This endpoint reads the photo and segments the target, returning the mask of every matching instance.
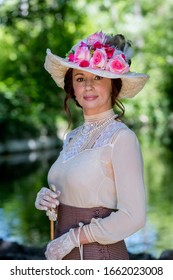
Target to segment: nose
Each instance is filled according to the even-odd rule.
[[[86,90],[90,90],[93,86],[93,81],[90,79],[86,79],[85,84],[85,86]]]

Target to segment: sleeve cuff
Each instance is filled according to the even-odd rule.
[[[87,239],[89,242],[89,243],[96,242],[96,241],[93,235],[92,234],[91,230],[90,229],[89,225],[85,225],[84,227],[83,225],[83,229]]]

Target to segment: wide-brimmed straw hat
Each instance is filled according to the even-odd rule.
[[[60,88],[64,88],[64,78],[66,73],[69,68],[77,69],[91,73],[103,77],[113,79],[121,78],[122,82],[122,87],[120,92],[117,98],[131,98],[141,91],[147,81],[149,76],[145,74],[133,72],[130,71],[130,68],[132,53],[131,41],[126,41],[124,36],[120,34],[114,35],[108,35],[102,32],[96,32],[85,39],[80,41],[74,46],[71,49],[68,53],[65,58],[60,57],[54,54],[48,49],[44,66],[47,71],[49,72],[56,83]]]

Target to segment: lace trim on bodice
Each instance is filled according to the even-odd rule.
[[[119,129],[124,128],[127,126],[123,123],[118,121],[112,120],[111,121],[111,122],[107,124],[104,128],[99,131],[95,131],[94,133],[90,135],[86,134],[86,135],[81,133],[82,127],[82,126],[79,127],[68,133],[66,138],[64,142],[63,149],[61,153],[63,158],[63,161],[67,161],[78,155],[81,152],[88,149],[93,149],[103,147],[109,144],[111,144],[111,140],[114,135]]]

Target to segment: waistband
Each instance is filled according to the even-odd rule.
[[[56,226],[55,233],[55,237],[58,237],[69,231],[71,227],[72,228],[79,227],[80,223],[84,225],[89,224],[92,218],[104,218],[108,216],[113,212],[119,211],[118,210],[101,207],[86,208],[70,206],[68,205],[60,204],[57,209],[58,219]],[[84,259],[88,260],[90,259],[97,260],[101,260],[105,259],[110,260],[110,259],[114,260],[118,260],[122,259],[125,260],[129,259],[127,249],[124,240],[122,240],[116,243],[104,245],[96,242],[91,243],[83,245],[82,244],[82,248],[74,248],[68,255],[63,258],[63,260],[77,260]]]
[[[69,231],[70,228],[74,228],[79,226],[79,223],[82,223],[84,225],[89,224],[92,218],[104,218],[108,216],[113,212],[115,212],[118,210],[104,207],[96,207],[88,208],[76,207],[63,204],[60,204],[57,209],[57,212],[58,220],[55,232],[55,236],[58,237],[65,233]]]

